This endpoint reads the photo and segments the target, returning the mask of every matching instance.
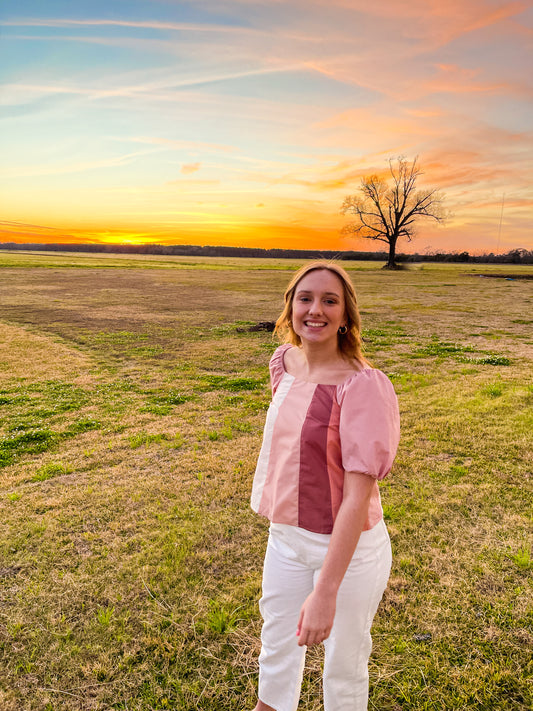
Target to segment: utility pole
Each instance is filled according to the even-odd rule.
[[[499,254],[500,248],[500,243],[502,224],[504,208],[505,193],[503,193],[502,197],[502,201],[500,218],[498,236],[497,249],[496,254]]]

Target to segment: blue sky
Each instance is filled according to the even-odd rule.
[[[0,171],[3,217],[2,241],[117,241],[372,249],[373,244],[350,241],[339,232],[347,219],[338,213],[344,196],[356,192],[362,175],[385,170],[390,156],[418,157],[424,171],[423,184],[443,189],[451,216],[445,226],[422,225],[412,248],[487,251],[533,246],[531,227],[533,199],[531,42],[533,34],[533,2],[485,0],[400,3],[390,0],[370,4],[362,0],[212,1],[74,2],[4,0],[0,9],[0,106],[2,166]]]

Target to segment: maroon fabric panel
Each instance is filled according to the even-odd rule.
[[[308,530],[320,533],[331,533],[333,526],[333,517],[330,484],[327,463],[327,453],[328,429],[336,386],[332,385],[317,385],[311,402],[309,406],[301,433],[300,448],[300,466],[298,516],[298,525]]]

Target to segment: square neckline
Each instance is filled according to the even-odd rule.
[[[292,347],[298,347],[288,343],[279,347],[281,351],[280,356],[280,362],[284,375],[288,375],[296,381],[311,385],[321,385],[329,387],[336,387],[343,386],[363,372],[375,370],[371,367],[361,367],[361,369],[356,371],[351,375],[350,375],[342,381],[338,383],[329,383],[310,381],[292,374],[287,370],[285,362],[285,353],[289,351]]]

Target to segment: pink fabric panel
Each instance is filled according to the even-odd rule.
[[[309,406],[301,434],[300,451],[300,474],[298,520],[298,525],[307,530],[319,533],[331,533],[333,526],[333,519],[330,484],[327,459],[327,448],[329,424],[336,386],[332,385],[316,385],[313,397]]]
[[[268,517],[272,522],[298,525],[298,499],[300,467],[300,432],[305,420],[306,414],[316,386],[302,381],[294,381],[275,422],[267,476],[264,486],[258,513]]]
[[[334,399],[328,430],[328,440],[327,444],[328,454],[328,466],[329,486],[331,494],[331,505],[334,519],[335,519],[342,501],[344,478],[344,470],[342,466],[342,458],[339,437],[339,428],[340,410],[335,397]]]
[[[392,466],[399,442],[399,414],[397,398],[392,384],[385,374],[378,370],[368,369],[362,371],[339,387],[338,395],[341,408],[339,428],[342,452],[342,460],[344,470],[367,474],[381,480],[388,474]]]
[[[273,434],[276,420],[280,409],[283,405],[284,399],[290,391],[294,378],[287,373],[277,387],[276,392],[268,409],[263,434],[263,439],[261,448],[257,462],[253,483],[251,499],[251,506],[254,511],[258,512],[265,482],[268,474]]]

